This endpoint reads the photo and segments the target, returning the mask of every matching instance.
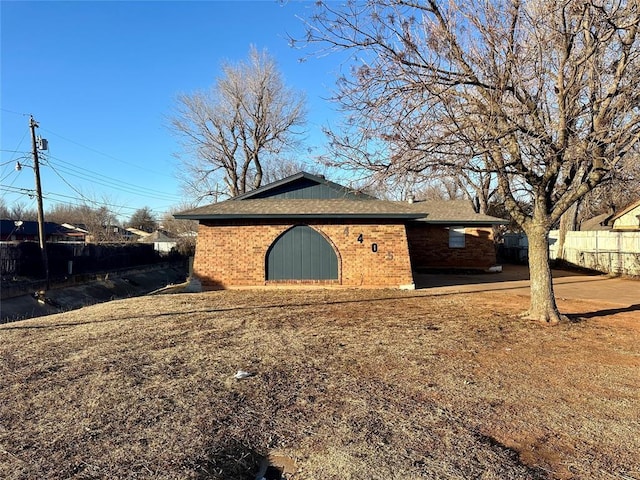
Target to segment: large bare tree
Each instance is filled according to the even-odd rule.
[[[234,196],[259,187],[262,183],[264,162],[280,155],[286,150],[296,146],[305,120],[305,99],[303,94],[286,86],[274,59],[265,51],[260,52],[252,46],[247,60],[236,63],[223,63],[220,74],[211,89],[178,96],[176,112],[171,121],[172,129],[181,138],[184,151],[181,157],[184,168],[181,179],[188,192],[200,200],[213,194],[217,199],[219,194]],[[218,185],[221,180],[226,188],[221,192]]]
[[[82,202],[74,205],[62,203],[54,204],[52,208],[47,211],[45,218],[49,221],[61,224],[68,223],[81,227],[87,230],[88,236],[92,243],[102,243],[119,242],[122,240],[119,232],[119,226],[118,217],[120,213],[114,201],[106,197],[99,199],[92,200],[87,198]]]
[[[548,253],[548,232],[565,211],[598,184],[621,162],[640,139],[640,71],[639,4],[637,0],[490,0],[462,2],[429,0],[355,0],[342,6],[332,2],[318,2],[314,16],[308,19],[307,43],[316,44],[319,50],[350,50],[356,62],[350,74],[339,80],[336,98],[349,113],[347,135],[334,134],[331,140],[347,154],[335,157],[343,167],[365,168],[380,175],[453,169],[470,176],[491,175],[510,215],[528,235],[531,287],[529,317],[553,324],[561,320],[554,297]]]
[[[139,229],[146,232],[151,233],[158,228],[158,222],[156,217],[152,211],[150,207],[146,206],[135,211],[127,222],[127,226]]]

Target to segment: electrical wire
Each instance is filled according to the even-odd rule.
[[[44,199],[58,203],[67,204],[73,206],[78,206],[78,201],[95,205],[100,206],[122,209],[134,212],[140,209],[138,208],[124,205],[120,205],[101,201],[93,200],[86,197],[78,192],[81,196],[81,198],[59,193],[50,192],[46,192],[42,195]],[[15,194],[25,195],[35,199],[36,194],[35,190],[19,187],[12,187],[8,185],[0,185],[0,188],[6,189]],[[166,212],[155,209],[149,209],[155,214],[159,216]],[[74,203],[61,199],[75,200]],[[169,205],[163,208],[169,209],[172,205]]]
[[[43,198],[60,203],[74,204],[63,200],[59,200],[55,197],[84,201],[108,207],[112,207],[134,211],[138,208],[123,205],[119,205],[93,201],[89,199],[66,179],[62,174],[126,193],[142,197],[174,203],[165,207],[167,210],[182,199],[179,195],[170,194],[120,180],[76,165],[49,153],[41,156],[41,164],[49,167],[71,190],[77,194],[80,198],[56,193],[43,194]],[[110,159],[149,173],[154,173],[159,175],[166,176],[166,172],[160,172],[125,161],[96,149],[70,139],[48,129],[40,127],[40,129],[66,141]],[[32,190],[12,186],[18,177],[18,174],[9,185],[4,186],[5,192],[2,197],[9,193],[32,196],[36,194]],[[28,158],[29,152],[19,151],[20,146],[29,131],[27,128],[20,141],[16,150],[0,150],[7,153],[22,154],[22,158]],[[26,116],[30,115],[9,110],[1,107],[0,110],[19,115]],[[0,165],[4,167],[17,160],[13,159]],[[14,172],[10,172],[0,181],[4,182]],[[157,214],[164,213],[156,210],[151,211]]]
[[[70,139],[48,129],[41,127],[41,130],[50,133],[59,138],[105,157],[118,162],[135,168],[143,171],[147,173],[153,173],[164,176],[167,172],[160,172],[129,162],[123,160],[109,154]]]
[[[27,154],[27,153],[19,150],[20,147],[29,130],[25,128],[23,135],[20,140],[16,149],[12,151],[10,150],[1,150],[4,152],[12,153],[11,160],[2,164],[2,168],[9,164],[15,162],[16,160],[24,158]],[[14,154],[21,152],[22,156],[18,157]],[[1,174],[4,175],[5,169],[4,167]],[[1,180],[4,181],[5,177]],[[17,113],[16,111],[11,113]]]
[[[0,177],[0,182],[4,182],[5,181],[12,175],[16,175],[16,178],[14,178],[11,184],[12,185],[15,181],[17,178],[19,172],[18,172],[14,169],[15,170],[11,171],[5,176],[1,178]]]
[[[72,190],[79,195],[80,199],[86,202],[91,203],[96,203],[87,197],[80,191],[66,180],[52,165],[49,165],[57,176]],[[138,210],[137,208],[125,206],[117,205],[110,205],[105,203],[104,206],[114,206],[120,208],[125,208],[133,210]]]
[[[150,197],[155,199],[173,202],[178,202],[182,199],[180,196],[163,192],[127,182],[75,165],[49,153],[41,156],[41,164],[54,167],[52,159],[62,164],[57,166],[60,170],[72,176],[118,190],[128,193],[146,197]],[[23,153],[23,156],[16,160],[27,159],[30,153],[26,152],[3,150],[8,152]],[[2,163],[0,166],[5,166],[9,164],[14,163],[16,159]],[[0,181],[5,181],[5,177]]]
[[[86,201],[90,201],[87,197],[83,196],[85,195],[77,189],[66,180],[49,162],[49,165],[53,172],[70,188],[79,195],[82,199]]]
[[[22,116],[30,116],[30,114],[23,113],[14,111],[4,108],[0,107],[0,110],[10,113],[15,114]]]
[[[56,167],[62,172],[70,176],[84,180],[127,193],[156,199],[166,201],[180,201],[180,196],[169,194],[116,179],[75,165],[50,154],[46,156],[46,164],[52,168]],[[56,162],[51,162],[52,158]]]
[[[12,150],[0,149],[0,152],[11,153],[22,153],[24,157],[30,153],[28,152],[17,150]],[[15,160],[10,160],[6,162],[0,164],[0,166],[4,166],[8,164],[13,162]]]
[[[36,194],[34,190],[25,189],[25,188],[14,187],[6,185],[0,185],[2,189],[14,194],[18,196],[14,203],[18,201],[25,196],[31,200],[31,204],[26,208],[33,208],[33,204],[35,203],[36,199]]]

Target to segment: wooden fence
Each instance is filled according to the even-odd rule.
[[[640,276],[640,232],[585,231],[567,232],[563,255],[557,251],[558,245],[558,230],[550,232],[549,242],[550,255],[551,259],[561,258],[568,263],[600,272],[618,275]]]
[[[584,231],[573,231],[567,232],[563,255],[558,255],[558,244],[559,230],[551,230],[549,237],[549,251],[551,260],[562,258],[565,262],[579,267],[610,274],[619,275],[640,276],[640,232]],[[526,236],[522,234],[507,234],[504,239],[504,250],[510,252],[512,258],[526,262],[528,245]]]

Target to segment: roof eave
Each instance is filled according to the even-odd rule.
[[[200,215],[178,214],[173,215],[176,219],[195,220],[218,220],[259,219],[283,219],[281,220],[300,219],[387,219],[416,220],[422,217],[422,215],[410,214],[387,214],[383,213],[361,214],[353,214],[345,213],[341,214],[321,213],[315,213],[311,214],[204,214]]]
[[[476,220],[454,219],[430,220],[426,217],[415,220],[418,222],[437,225],[441,225],[478,226],[508,225],[509,221],[500,219],[492,220]]]

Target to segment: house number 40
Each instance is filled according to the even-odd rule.
[[[377,243],[372,243],[371,248],[372,252],[377,253],[378,249],[378,247]],[[364,242],[364,238],[362,233],[360,233],[357,238],[357,242],[358,242],[362,244]]]

